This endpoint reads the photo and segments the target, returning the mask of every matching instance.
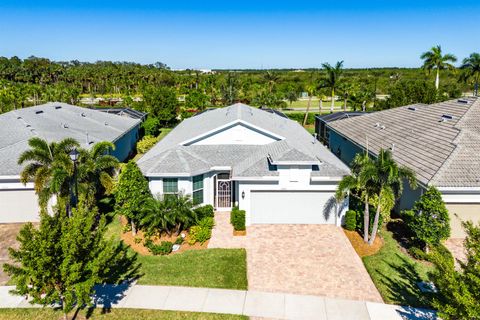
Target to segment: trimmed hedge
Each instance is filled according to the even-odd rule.
[[[351,231],[352,231],[356,230],[357,224],[357,212],[354,210],[349,210],[346,212],[345,219],[345,229]]]
[[[235,231],[244,231],[246,228],[245,223],[245,211],[243,210],[239,210],[238,207],[234,207],[231,212],[230,219],[230,221]]]
[[[214,216],[214,209],[212,205],[206,205],[194,209],[194,211],[197,217],[197,221],[200,221],[206,217],[210,217],[213,218]]]

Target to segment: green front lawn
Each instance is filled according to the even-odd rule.
[[[427,273],[434,268],[427,263],[418,261],[402,251],[392,232],[384,229],[382,233],[385,242],[383,247],[377,254],[363,258],[363,262],[373,281],[386,303],[393,304],[406,305],[414,307],[431,307],[431,297],[427,294],[421,293],[416,284],[418,281],[428,281]]]
[[[161,285],[184,286],[238,289],[247,290],[246,253],[245,249],[206,249],[202,250],[192,250],[166,256],[154,256],[138,255],[138,260],[141,264],[141,277],[137,283],[147,285]],[[119,241],[122,228],[118,218],[114,217],[108,226],[105,237]]]
[[[116,319],[129,320],[151,320],[155,319],[170,320],[180,320],[184,319],[203,320],[232,320],[249,319],[244,316],[234,315],[188,312],[153,310],[131,309],[113,309],[105,313],[103,313],[101,309],[95,309],[91,315],[88,315],[86,310],[80,312],[76,319],[86,319],[112,320]],[[0,309],[0,320],[46,320],[50,319],[55,320],[62,319],[63,314],[59,311],[55,311],[49,307],[44,309]]]

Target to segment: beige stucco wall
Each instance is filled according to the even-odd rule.
[[[478,224],[480,221],[480,204],[445,204],[449,212],[451,223],[451,238],[463,238],[466,237],[461,224],[461,220],[465,221],[470,220]]]
[[[34,190],[30,190],[26,189],[22,190],[10,190],[6,189],[2,190],[0,188],[0,223],[12,223],[35,222],[39,222],[39,209],[37,197]]]

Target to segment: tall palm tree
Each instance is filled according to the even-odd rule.
[[[463,70],[462,74],[460,75],[460,79],[466,82],[472,78],[474,85],[474,96],[478,96],[479,83],[480,77],[480,53],[471,53],[470,56],[464,59],[460,68]]]
[[[323,63],[322,66],[326,71],[327,73],[325,80],[324,78],[325,84],[325,86],[331,89],[331,105],[330,110],[332,113],[334,109],[335,97],[335,91],[337,88],[339,84],[340,79],[343,72],[343,61],[339,61],[334,65],[336,66],[332,66],[328,63]]]
[[[39,198],[39,203],[42,208],[46,208],[46,205],[52,196],[56,195],[61,197],[69,194],[69,181],[67,178],[66,170],[71,167],[71,161],[68,154],[75,148],[79,147],[79,143],[73,139],[69,138],[63,140],[59,142],[48,142],[38,137],[33,137],[27,142],[30,148],[22,153],[17,161],[19,165],[27,163],[21,173],[20,178],[21,182],[25,184],[33,180],[35,190]]]
[[[270,93],[272,93],[274,87],[277,82],[278,82],[279,78],[278,74],[272,71],[266,71],[265,75],[264,73],[264,78],[267,84],[268,84],[269,92]]]
[[[364,167],[360,174],[363,180],[367,180],[373,183],[372,188],[375,192],[376,198],[377,196],[376,211],[371,234],[369,241],[370,245],[374,243],[378,229],[379,219],[380,213],[385,210],[391,210],[392,208],[385,208],[384,204],[386,199],[391,199],[392,207],[393,207],[394,201],[400,197],[403,191],[403,182],[406,180],[413,189],[417,188],[417,183],[414,172],[409,168],[398,165],[393,158],[392,151],[381,149],[376,160]]]
[[[342,201],[349,193],[364,202],[364,242],[368,242],[370,217],[369,212],[369,197],[373,192],[373,185],[371,177],[367,176],[362,173],[365,168],[372,165],[373,161],[369,156],[368,151],[363,154],[358,153],[353,160],[351,167],[351,175],[345,176],[340,182],[337,188],[335,196],[338,201]]]
[[[310,83],[306,85],[305,89],[307,92],[309,96],[306,111],[303,122],[303,126],[305,126],[307,122],[308,118],[308,116],[311,105],[312,98],[315,92],[316,88],[316,86],[312,83]]]
[[[457,62],[457,58],[452,54],[442,54],[442,50],[440,44],[431,48],[430,51],[425,52],[421,55],[421,59],[424,60],[423,66],[422,66],[425,70],[429,71],[436,70],[436,75],[435,86],[437,90],[439,89],[440,75],[440,70],[447,69],[456,69],[451,63]]]

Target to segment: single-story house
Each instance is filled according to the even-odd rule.
[[[218,211],[229,210],[235,205],[246,211],[246,224],[341,224],[348,206],[348,200],[338,204],[334,201],[334,193],[340,180],[349,173],[348,167],[344,164],[297,123],[276,113],[271,113],[240,103],[226,107],[207,111],[183,121],[139,160],[138,164],[144,174],[148,178],[151,191],[154,195],[160,195],[181,193],[191,195],[195,204],[212,204]]]
[[[417,104],[371,113],[358,117],[331,122],[327,126],[330,150],[348,165],[352,161],[356,153],[363,152],[368,148],[369,153],[376,156],[381,148],[392,150],[394,159],[401,165],[407,166],[415,171],[420,187],[415,190],[406,187],[398,205],[398,210],[411,208],[427,187],[431,185],[437,187],[441,193],[451,215],[452,238],[460,238],[464,236],[460,220],[480,221],[480,98],[469,97],[429,105]]]
[[[122,161],[128,157],[134,150],[138,137],[139,128],[141,121],[137,119],[128,118],[58,102],[54,102],[22,109],[14,110],[0,115],[0,223],[6,223],[38,221],[39,217],[39,210],[37,197],[35,193],[33,183],[22,184],[19,179],[22,168],[17,162],[20,154],[29,148],[28,140],[33,137],[39,137],[50,141],[58,141],[67,138],[74,138],[85,148],[91,147],[94,143],[102,141],[112,141],[116,147],[112,154]]]

